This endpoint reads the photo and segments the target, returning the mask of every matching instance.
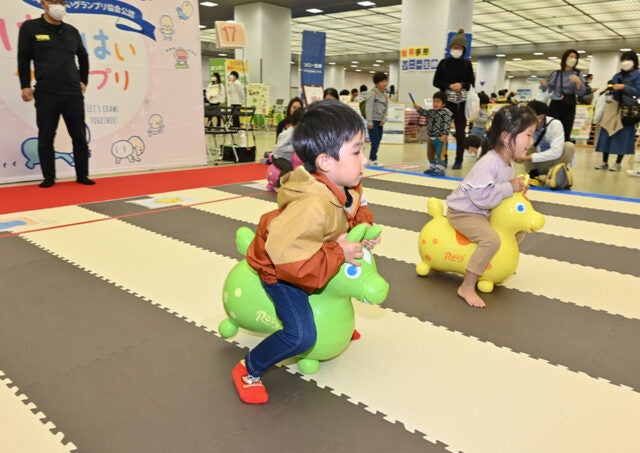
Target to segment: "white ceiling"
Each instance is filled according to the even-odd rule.
[[[506,75],[526,76],[534,74],[545,75],[559,65],[558,60],[550,60],[549,57],[559,57],[568,47],[584,51],[581,55],[580,67],[586,70],[590,63],[589,55],[593,52],[617,51],[621,48],[633,48],[640,51],[640,0],[474,0],[472,61],[482,56],[493,56],[500,52],[506,54]],[[402,6],[396,5],[293,18],[291,29],[291,44],[292,60],[297,60],[301,51],[301,34],[302,30],[321,31],[327,33],[326,54],[328,62],[334,61],[352,70],[357,69],[349,67],[352,59],[358,61],[358,69],[365,71],[381,69],[373,66],[375,60],[397,61],[399,53]],[[201,31],[203,43],[215,43],[215,30],[205,29]],[[533,56],[534,51],[544,52],[544,56]],[[514,62],[513,58],[523,58]]]

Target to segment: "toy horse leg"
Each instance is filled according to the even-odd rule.
[[[494,282],[487,280],[480,280],[477,284],[477,286],[478,290],[484,293],[489,293],[493,291],[494,287]]]
[[[319,361],[314,359],[304,358],[300,358],[297,363],[299,370],[304,374],[313,374],[317,372],[319,368]]]
[[[430,271],[430,266],[426,263],[423,260],[422,262],[416,265],[416,273],[421,276],[427,276]]]
[[[238,324],[230,318],[227,318],[220,323],[218,329],[219,333],[225,338],[230,338],[234,336],[238,332],[239,328]]]

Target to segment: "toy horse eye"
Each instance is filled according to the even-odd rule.
[[[518,203],[516,206],[516,208],[517,212],[522,213],[526,212],[526,206],[522,203]]]
[[[371,253],[368,248],[363,248],[363,258],[367,263],[371,264]]]
[[[362,273],[362,271],[361,267],[352,265],[350,265],[345,268],[345,272],[344,270],[346,276],[351,279],[355,279],[359,277]]]

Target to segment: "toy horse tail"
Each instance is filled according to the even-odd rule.
[[[249,246],[251,242],[255,236],[255,234],[250,228],[246,227],[240,227],[236,232],[236,236],[235,241],[238,252],[245,256]]]
[[[443,207],[442,202],[441,200],[434,197],[430,197],[428,201],[428,213],[434,218],[443,216]]]

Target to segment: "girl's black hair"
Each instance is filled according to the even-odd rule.
[[[216,83],[221,84],[221,78],[219,73],[217,72],[215,72],[211,75],[216,79]]]
[[[489,151],[504,147],[511,149],[515,142],[517,136],[532,125],[537,125],[538,120],[535,112],[529,107],[523,104],[515,104],[502,107],[493,118],[485,147],[483,143],[482,155]],[[510,134],[510,142],[505,144],[503,134],[505,132]]]
[[[304,164],[306,170],[314,174],[317,170],[315,163],[317,157],[323,153],[339,161],[339,152],[342,146],[360,134],[364,135],[365,126],[361,116],[350,107],[343,103],[331,100],[324,100],[313,103],[306,109],[293,133],[292,144],[298,155]]]

